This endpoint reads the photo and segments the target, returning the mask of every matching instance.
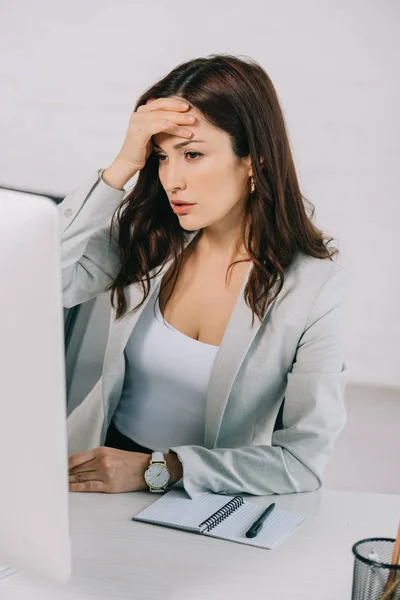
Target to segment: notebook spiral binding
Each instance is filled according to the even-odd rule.
[[[225,519],[241,506],[245,502],[241,496],[235,496],[235,497],[199,525],[199,527],[206,526],[206,531],[208,532]]]

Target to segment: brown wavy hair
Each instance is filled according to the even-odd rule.
[[[299,252],[321,259],[331,258],[340,251],[327,247],[333,238],[325,240],[322,232],[311,222],[316,208],[301,194],[285,124],[277,93],[267,73],[255,60],[226,54],[213,54],[182,63],[142,94],[136,104],[135,111],[150,98],[178,96],[197,108],[209,123],[229,134],[234,154],[239,158],[251,156],[256,191],[248,195],[241,234],[244,246],[253,264],[244,292],[246,304],[252,309],[252,323],[256,314],[261,322],[265,310],[282,289],[285,269]],[[121,267],[113,282],[106,289],[111,292],[111,304],[115,309],[115,295],[117,299],[116,320],[120,319],[127,309],[124,287],[138,282],[143,288],[143,299],[132,311],[138,310],[150,292],[150,280],[156,276],[170,257],[174,259],[172,272],[165,285],[175,276],[174,287],[182,262],[182,254],[187,234],[172,211],[166,194],[158,176],[159,161],[153,151],[139,173],[136,184],[115,212],[111,221],[110,236],[116,219],[118,226],[118,239]],[[268,294],[279,278],[276,292],[271,298]],[[227,268],[227,276],[231,268],[239,261],[235,261]],[[305,201],[310,209],[310,215],[306,212]]]

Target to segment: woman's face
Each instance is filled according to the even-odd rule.
[[[163,133],[159,133],[152,137],[154,149],[159,161],[159,178],[170,202],[178,200],[195,204],[184,213],[176,216],[185,230],[196,230],[216,225],[221,231],[240,226],[242,221],[245,202],[249,192],[249,178],[252,173],[250,156],[239,160],[233,153],[230,138],[227,133],[208,124],[197,109],[190,107],[186,113],[195,116],[195,122],[184,126],[195,133],[190,139]],[[180,148],[173,148],[177,144],[181,144]]]

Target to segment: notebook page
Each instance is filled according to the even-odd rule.
[[[204,494],[192,500],[183,489],[176,489],[167,492],[159,499],[154,502],[134,517],[134,520],[147,522],[200,533],[199,525],[232,499],[234,497],[215,494]]]
[[[209,532],[204,531],[204,535],[263,548],[271,549],[291,534],[294,529],[307,517],[299,513],[285,511],[275,508],[265,521],[262,529],[255,538],[247,538],[245,534],[251,526],[262,513],[265,508],[246,501],[242,506]]]

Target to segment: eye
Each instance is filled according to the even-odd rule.
[[[199,152],[191,151],[193,152],[188,151],[186,153],[185,151],[185,156],[187,156],[191,155],[195,157],[199,156],[203,156],[204,155],[200,152]],[[190,162],[193,160],[191,159],[189,162]],[[196,158],[192,159],[195,160],[195,159]]]
[[[195,158],[198,156],[202,156],[204,155],[200,152],[188,151],[184,153],[185,157],[190,156],[191,156],[189,162],[192,162],[197,159]],[[164,162],[163,158],[164,159],[167,158],[166,156],[156,152],[155,154],[159,162]]]

